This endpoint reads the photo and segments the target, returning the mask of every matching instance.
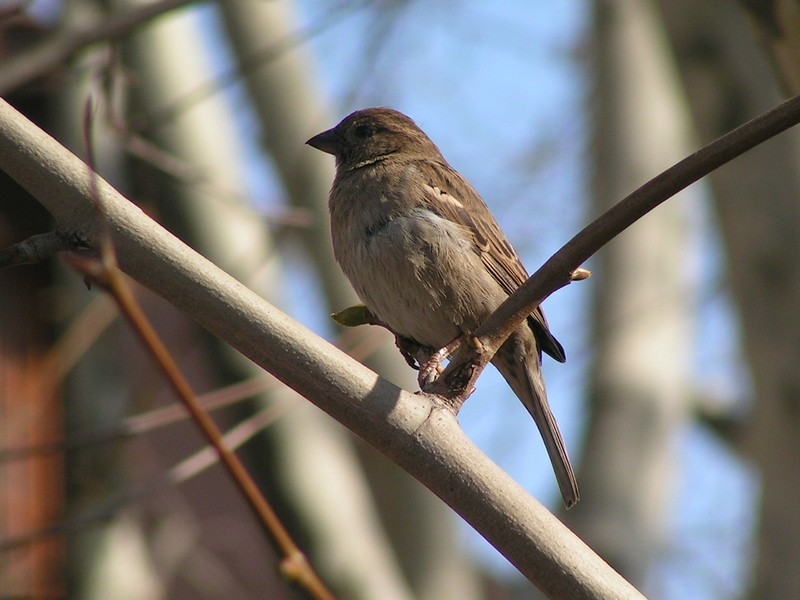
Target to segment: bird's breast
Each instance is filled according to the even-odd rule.
[[[465,331],[473,330],[503,298],[502,291],[498,300],[499,286],[488,276],[464,229],[424,208],[415,208],[404,211],[386,210],[391,202],[385,197],[377,196],[373,201],[357,210],[351,204],[349,214],[338,220],[343,226],[333,228],[333,241],[336,258],[359,296],[373,313],[398,333],[431,347],[441,347]]]

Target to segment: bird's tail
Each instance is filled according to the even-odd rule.
[[[576,504],[580,496],[576,478],[568,456],[564,442],[557,424],[549,406],[539,364],[535,356],[524,359],[516,353],[516,361],[507,355],[503,357],[496,356],[493,362],[532,416],[539,430],[552,464],[565,506],[569,509]],[[504,352],[502,348],[498,355]]]

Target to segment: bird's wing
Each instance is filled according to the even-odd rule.
[[[425,198],[430,209],[441,217],[463,226],[472,234],[475,252],[479,255],[487,269],[506,292],[510,295],[529,277],[518,255],[506,238],[484,201],[467,180],[445,162],[425,161],[417,165],[428,183],[424,187]],[[538,306],[528,319],[542,350],[561,363],[566,360],[564,349],[551,333],[542,309]]]

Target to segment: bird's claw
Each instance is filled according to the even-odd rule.
[[[418,382],[421,389],[424,390],[437,379],[443,370],[442,362],[449,353],[446,347],[433,352],[425,361],[420,364],[418,378]]]
[[[460,335],[443,347],[433,352],[429,352],[427,356],[424,360],[420,361],[420,371],[418,375],[418,383],[423,391],[436,381],[444,369],[442,362],[450,356],[464,339],[464,335]]]

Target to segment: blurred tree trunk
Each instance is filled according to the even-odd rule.
[[[800,132],[796,128],[756,148],[710,176],[727,257],[729,283],[740,312],[744,351],[750,367],[754,394],[751,410],[734,445],[744,456],[753,460],[760,471],[762,488],[757,561],[752,597],[763,599],[800,597],[800,570],[796,567],[800,549],[800,513],[797,509],[800,490],[800,421],[797,417],[800,404],[800,372],[797,367],[800,354],[800,270]],[[752,30],[739,5],[713,0],[701,3],[682,0],[661,3],[679,62],[699,134],[705,143],[781,101],[776,77],[755,40]]]
[[[596,296],[593,318],[596,356],[589,389],[590,412],[586,442],[580,465],[581,503],[565,517],[579,535],[625,577],[640,589],[646,584],[648,572],[666,541],[666,525],[676,474],[676,440],[686,426],[688,364],[691,345],[692,306],[688,277],[687,197],[671,200],[604,248],[593,265]],[[687,124],[663,34],[651,3],[598,0],[595,4],[595,70],[593,164],[593,200],[598,214],[687,153]]]
[[[311,63],[301,44],[289,45],[298,29],[288,2],[248,1],[220,3],[220,8],[230,41],[244,70],[245,81],[262,125],[262,138],[284,183],[291,203],[312,212],[314,225],[300,236],[315,268],[328,302],[328,310],[339,310],[358,301],[333,258],[327,214],[327,194],[333,178],[332,158],[302,146],[310,136],[333,125],[343,114],[334,119],[322,99],[321,87],[315,83]],[[423,599],[456,598],[467,600],[477,597],[478,591],[474,575],[459,548],[454,518],[450,510],[420,484],[371,449],[362,446],[364,458],[386,528],[416,597]],[[417,387],[412,373],[399,356],[389,336],[376,328],[362,328],[350,334],[350,339],[364,342],[377,336],[384,341],[364,362],[387,378],[409,389]],[[298,411],[280,424],[287,449],[295,446],[293,462],[306,455],[317,461],[321,454],[307,448],[316,439],[324,440],[322,427],[330,427],[330,422],[315,411]],[[354,527],[323,499],[314,507],[308,503],[316,497],[306,483],[298,482],[297,503],[320,517],[325,513],[326,522],[344,527],[343,535]],[[267,48],[281,48],[280,54],[256,65],[253,59]],[[313,485],[314,471],[297,466],[295,475],[308,474]],[[349,547],[353,547],[353,542],[340,537]]]
[[[800,93],[800,5],[794,0],[777,0],[770,2],[759,0],[742,0],[741,4],[749,12],[751,25],[755,26],[762,44],[767,51],[774,69],[785,90],[792,95]]]
[[[164,590],[148,551],[144,532],[130,512],[123,508],[116,517],[94,527],[76,530],[68,539],[68,565],[69,597],[91,600],[106,597],[110,585],[118,590],[120,600],[139,598],[159,598]],[[66,434],[69,439],[93,431],[103,431],[115,427],[131,410],[131,385],[121,359],[120,348],[125,346],[125,328],[118,324],[109,333],[94,340],[80,357],[64,385]],[[68,78],[59,92],[59,98],[54,111],[55,118],[53,135],[78,156],[85,157],[87,153],[84,138],[84,110],[91,97],[93,125],[92,147],[98,172],[120,190],[127,190],[124,153],[117,136],[102,116],[110,109],[109,100],[102,92],[103,75],[108,73],[110,54],[108,47],[95,47],[76,58],[75,69],[81,76]],[[100,505],[108,498],[109,492],[124,487],[128,475],[124,453],[124,444],[116,443],[101,448],[81,448],[67,452],[67,488],[70,510],[78,513],[87,507]],[[65,327],[71,327],[89,314],[100,332],[113,321],[116,310],[111,299],[98,299],[98,291],[87,291],[86,286],[74,270],[67,268],[59,270],[59,286],[65,314],[71,315]],[[69,28],[103,14],[102,2],[89,0],[72,0],[63,4],[62,27]]]

